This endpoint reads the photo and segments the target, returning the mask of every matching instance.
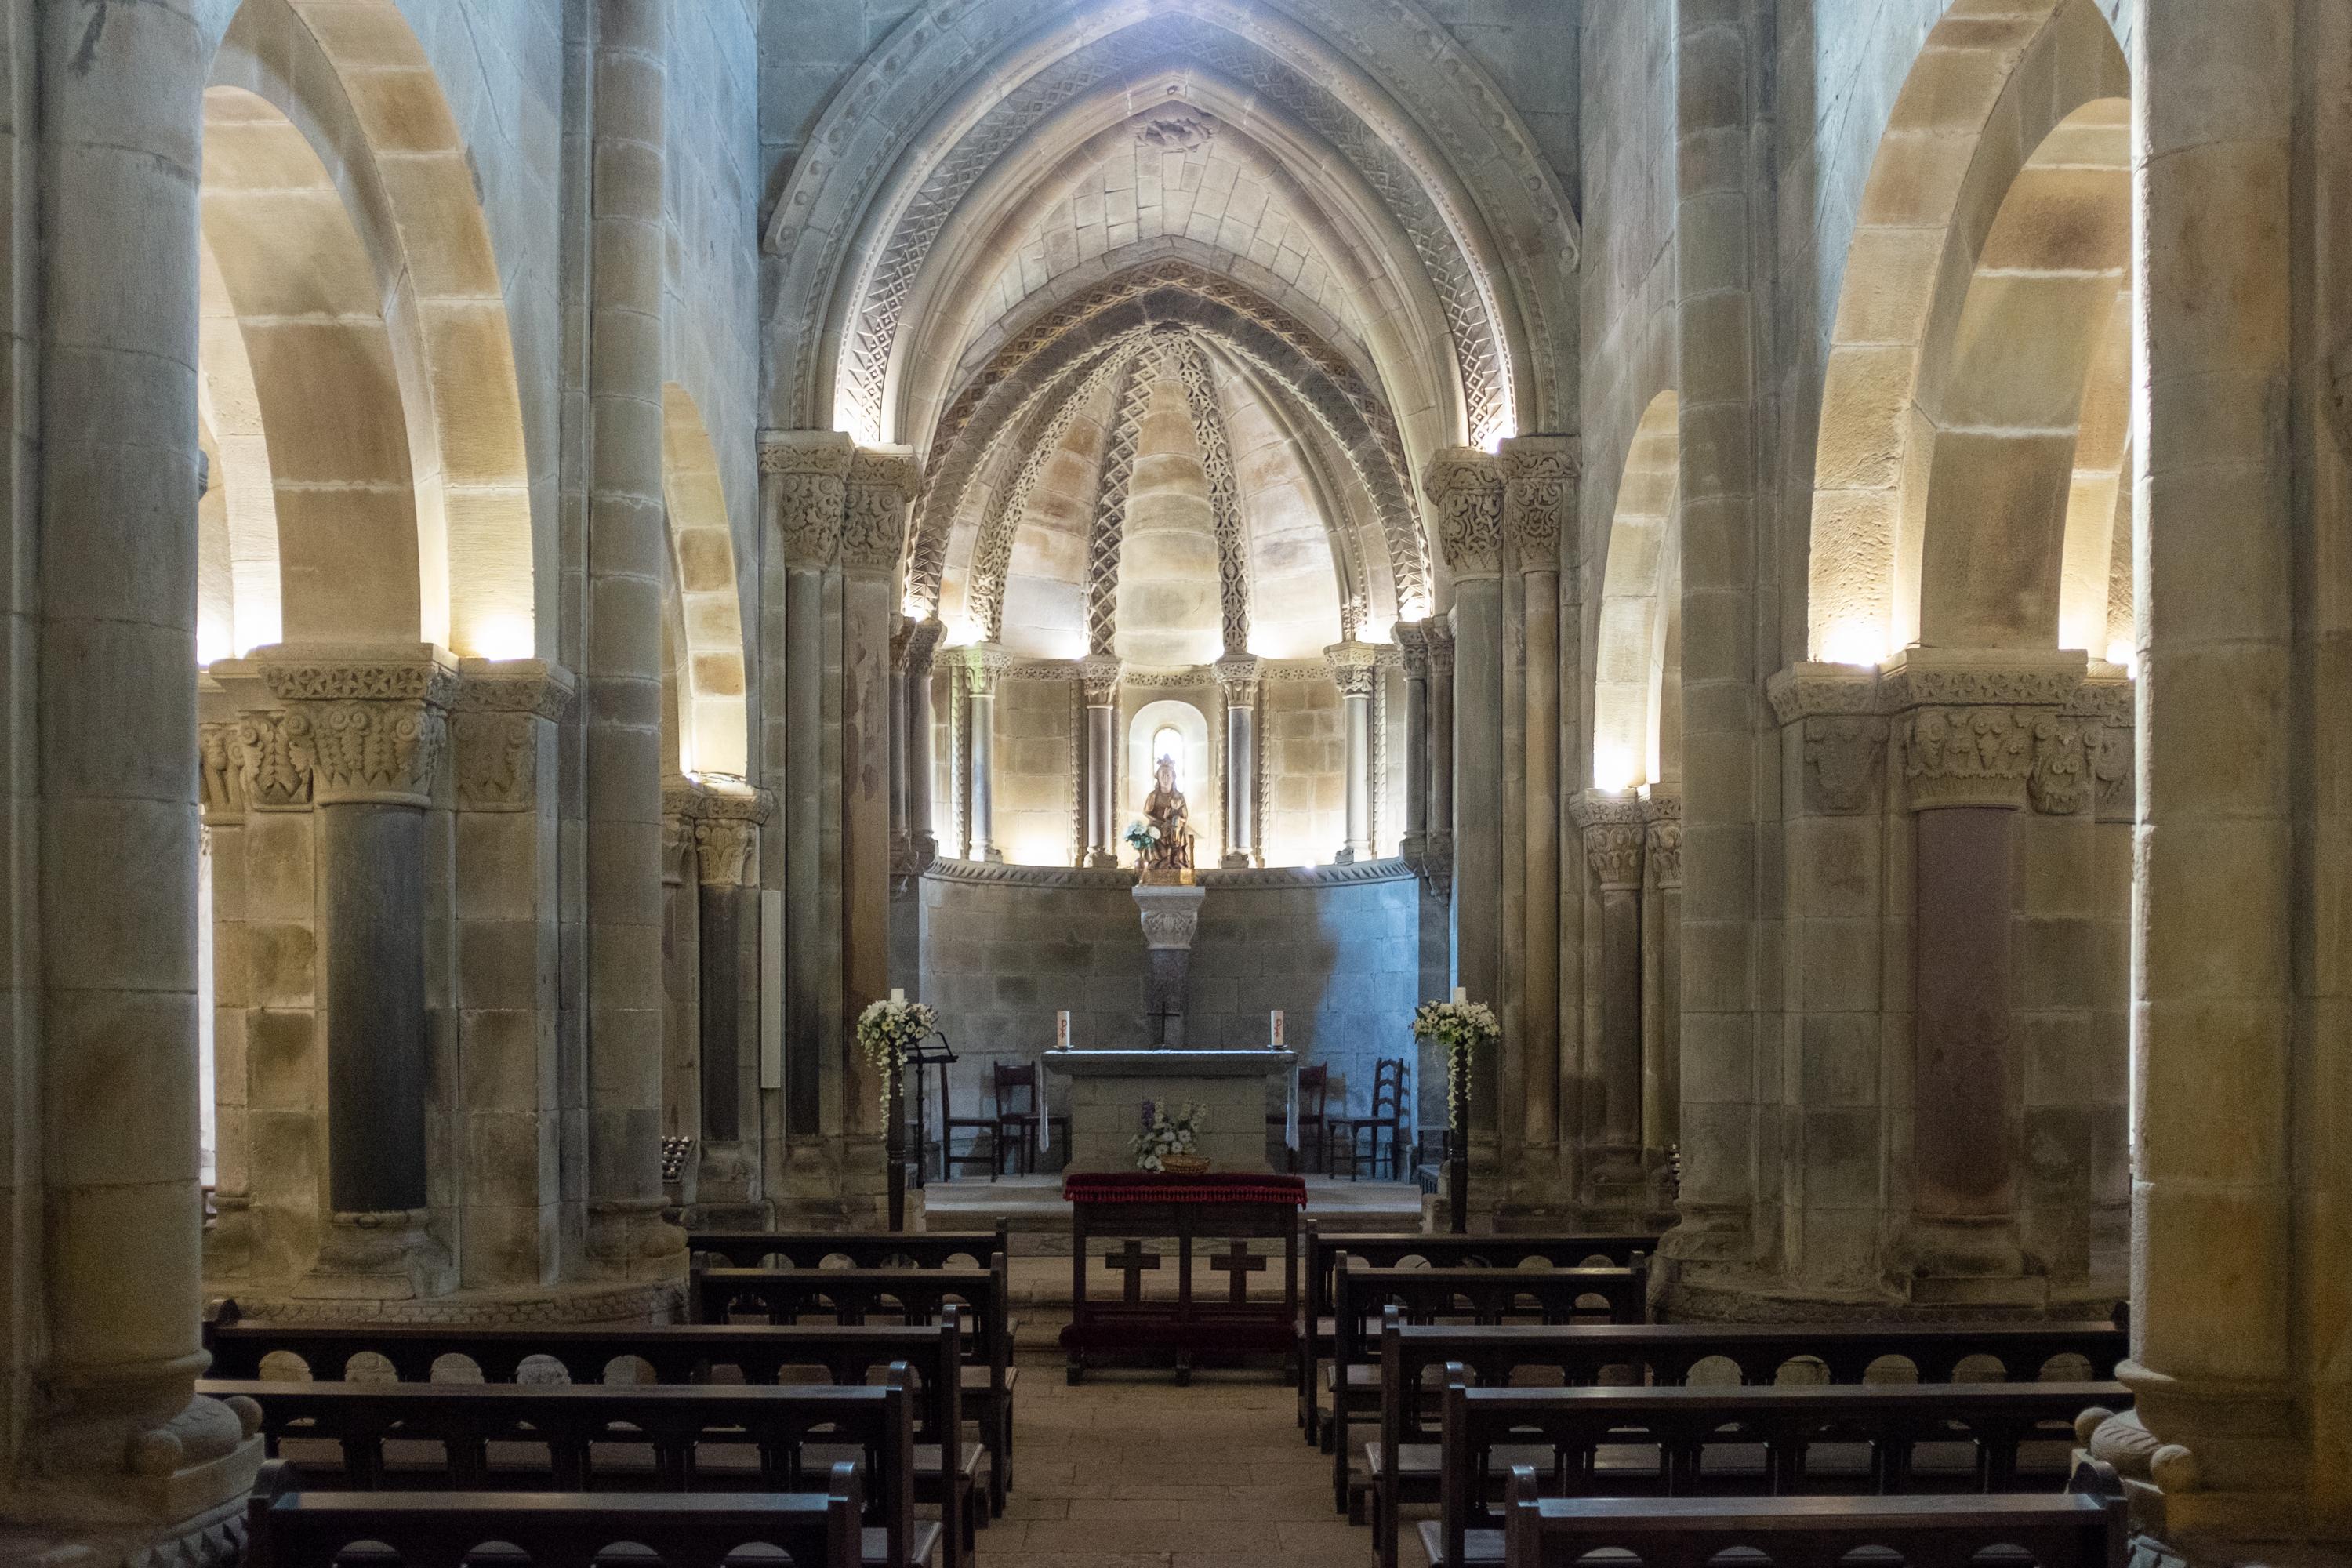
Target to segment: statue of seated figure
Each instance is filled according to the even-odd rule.
[[[1145,818],[1158,832],[1158,837],[1139,852],[1144,872],[1190,872],[1195,868],[1192,835],[1185,796],[1176,784],[1175,760],[1163,754],[1157,762],[1154,788],[1145,802]]]

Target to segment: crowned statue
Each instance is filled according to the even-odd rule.
[[[1185,796],[1177,786],[1176,765],[1172,757],[1164,754],[1158,759],[1155,773],[1155,786],[1145,802],[1145,818],[1151,832],[1139,851],[1144,874],[1183,875],[1194,870],[1193,842]]]

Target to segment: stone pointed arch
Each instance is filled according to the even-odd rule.
[[[795,426],[856,423],[835,402],[837,374],[845,365],[877,422],[887,359],[860,324],[870,302],[895,312],[920,263],[889,254],[905,217],[933,236],[955,204],[953,183],[975,178],[1034,121],[1108,75],[1173,47],[1344,128],[1339,139],[1379,164],[1371,181],[1417,220],[1405,223],[1417,247],[1458,258],[1432,270],[1460,331],[1474,331],[1483,312],[1500,366],[1492,381],[1506,406],[1496,437],[1546,424],[1573,406],[1572,370],[1551,357],[1570,320],[1576,232],[1567,198],[1507,98],[1442,26],[1411,0],[1368,7],[1350,0],[1094,0],[1040,26],[1029,0],[982,0],[952,7],[937,0],[904,23],[834,100],[770,217],[770,248],[782,258],[778,315],[771,320],[772,424]]]
[[[213,92],[240,91],[297,129],[325,173],[373,272],[399,398],[395,411],[413,486],[415,633],[461,654],[507,658],[548,651],[553,632],[554,573],[538,573],[520,390],[499,275],[457,124],[421,45],[393,0],[245,0],[232,19],[213,62]]]
[[[1816,460],[1810,567],[1809,643],[1815,658],[1872,663],[1917,635],[1921,544],[1943,379],[1971,284],[2004,201],[2029,160],[2071,116],[2097,102],[2128,98],[2128,68],[2095,0],[2023,0],[1998,15],[1948,15],[1932,32],[1897,101],[1865,186],[1830,345]]]
[[[694,400],[683,386],[665,384],[663,408],[663,480],[680,644],[677,665],[686,679],[678,697],[681,772],[747,776],[750,751],[745,647],[734,540],[715,448]]]
[[[1601,587],[1594,662],[1592,784],[1612,791],[1679,778],[1678,765],[1668,771],[1665,731],[1679,701],[1670,703],[1665,682],[1678,632],[1679,555],[1675,521],[1680,458],[1678,397],[1672,389],[1655,395],[1637,426],[1622,471],[1601,565]]]

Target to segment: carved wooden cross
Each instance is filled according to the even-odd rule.
[[[1244,1304],[1246,1299],[1247,1277],[1250,1273],[1265,1271],[1268,1259],[1251,1254],[1246,1239],[1237,1237],[1233,1239],[1227,1255],[1213,1257],[1210,1259],[1212,1268],[1229,1273],[1229,1300],[1235,1305]]]
[[[1152,1023],[1152,1037],[1154,1045],[1166,1045],[1171,1043],[1168,1040],[1169,1024],[1183,1017],[1181,1010],[1163,1008],[1148,1012],[1146,1016]]]
[[[1145,1269],[1155,1270],[1160,1268],[1161,1260],[1160,1254],[1144,1252],[1139,1240],[1129,1239],[1119,1251],[1106,1255],[1106,1266],[1124,1270],[1123,1300],[1132,1303],[1140,1301],[1140,1275]]]

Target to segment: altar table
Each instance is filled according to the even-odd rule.
[[[1087,1366],[1111,1361],[1172,1365],[1181,1385],[1197,1362],[1232,1363],[1255,1353],[1287,1359],[1294,1353],[1297,1301],[1297,1212],[1307,1201],[1305,1180],[1296,1175],[1234,1172],[1192,1176],[1127,1171],[1073,1173],[1065,1178],[1064,1194],[1073,1205],[1073,1322],[1062,1332],[1068,1384],[1079,1384]],[[1123,1239],[1126,1246],[1103,1262],[1126,1273],[1120,1296],[1116,1300],[1089,1298],[1088,1236]],[[1250,1238],[1283,1239],[1283,1295],[1279,1303],[1247,1300],[1247,1279],[1273,1260],[1249,1253]],[[1175,1300],[1144,1299],[1140,1276],[1161,1266],[1161,1257],[1143,1250],[1142,1239],[1172,1237],[1177,1247]],[[1194,1243],[1203,1237],[1229,1244],[1210,1264],[1228,1276],[1223,1299],[1203,1299],[1193,1291]]]

